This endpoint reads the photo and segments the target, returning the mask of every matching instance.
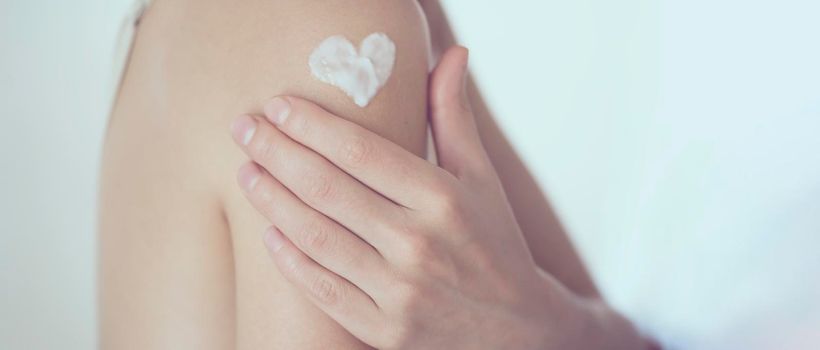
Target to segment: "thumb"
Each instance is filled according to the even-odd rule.
[[[430,104],[431,126],[439,163],[441,167],[459,178],[484,168],[488,161],[479,136],[474,116],[471,110],[466,90],[468,51],[465,47],[455,46],[446,51],[432,74],[430,86]]]

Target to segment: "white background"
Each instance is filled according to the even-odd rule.
[[[812,267],[820,265],[820,23],[820,4],[811,0],[748,1],[732,0],[523,1],[451,0],[445,2],[465,43],[471,48],[472,66],[502,124],[544,186],[605,293],[613,303],[649,331],[675,347],[698,349],[803,349],[817,347],[820,341],[809,332],[820,328],[820,278]],[[128,7],[126,0],[0,0],[0,233],[0,349],[87,349],[95,347],[95,204],[98,162],[109,100],[113,50],[120,19]]]

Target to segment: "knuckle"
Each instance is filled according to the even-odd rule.
[[[285,122],[285,126],[291,134],[297,135],[301,137],[305,137],[309,135],[311,131],[310,120],[307,118],[299,117],[299,113],[295,113],[295,111],[291,111],[290,115]]]
[[[383,222],[376,222],[375,224],[380,226],[377,231],[385,232],[396,238],[401,239],[405,237],[412,237],[418,235],[420,231],[407,211],[402,211],[400,215],[393,220],[387,220]]]
[[[405,262],[405,272],[413,276],[424,276],[433,277],[442,281],[458,281],[457,270],[450,256],[434,242],[427,240],[416,243],[408,250]],[[408,290],[411,297],[421,294],[427,294],[420,290],[418,285]]]
[[[321,224],[316,221],[312,221],[311,223],[305,225],[302,230],[301,234],[299,238],[301,245],[306,249],[312,251],[326,251],[331,249],[333,244],[334,244],[332,236],[329,232],[325,225]]]
[[[432,193],[432,207],[438,217],[446,221],[448,221],[460,216],[462,208],[461,198],[460,194],[454,185],[448,184],[438,186]]]
[[[283,275],[288,279],[292,281],[298,280],[301,275],[301,271],[302,265],[300,261],[294,256],[290,255],[291,256],[285,256],[281,264],[282,270]]]
[[[318,172],[313,175],[308,177],[307,193],[309,197],[309,200],[316,201],[323,201],[332,198],[334,190],[333,185],[327,175]]]
[[[420,285],[408,281],[403,283],[396,288],[395,301],[397,309],[397,314],[401,316],[402,323],[406,326],[410,325],[410,322],[418,312],[424,308],[425,298],[429,298],[424,288]]]
[[[275,144],[274,140],[269,137],[260,137],[258,141],[255,142],[253,148],[252,146],[253,153],[252,157],[258,160],[269,162],[274,161],[276,158],[279,147]]]
[[[356,167],[366,163],[373,153],[372,145],[362,136],[356,136],[346,141],[341,148],[341,158],[345,164],[352,167]]]
[[[413,235],[403,239],[405,243],[405,250],[407,257],[407,262],[410,266],[423,269],[435,259],[432,239],[422,235]]]
[[[271,219],[278,218],[280,212],[278,202],[278,194],[274,188],[267,183],[265,183],[259,180],[260,183],[255,186],[250,192],[251,200],[262,214]]]
[[[337,304],[341,300],[343,289],[340,285],[333,282],[327,278],[317,278],[310,286],[311,293],[322,303],[326,305],[332,305]]]

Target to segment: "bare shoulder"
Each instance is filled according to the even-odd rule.
[[[307,98],[336,114],[354,121],[393,140],[419,155],[426,151],[426,95],[429,47],[427,24],[419,5],[413,0],[252,0],[238,2],[225,0],[155,0],[142,23],[122,93],[136,95],[138,104],[147,109],[137,122],[148,123],[169,129],[173,128],[193,144],[202,144],[201,152],[221,153],[221,157],[210,157],[201,176],[209,177],[208,181],[222,183],[225,169],[234,170],[239,152],[233,145],[226,130],[231,120],[241,113],[260,112],[265,101],[276,95],[286,94]],[[356,45],[369,35],[376,32],[384,33],[396,44],[397,52],[392,75],[380,92],[366,108],[360,108],[341,90],[312,78],[307,57],[327,37],[341,35]]]
[[[426,78],[428,44],[426,23],[416,2],[409,0],[254,0],[238,2],[223,0],[196,1],[192,0],[170,1],[157,0],[151,11],[155,11],[153,32],[143,34],[162,38],[150,60],[168,76],[168,91],[181,91],[182,101],[223,107],[206,114],[188,115],[188,117],[220,123],[220,127],[238,113],[256,111],[265,100],[275,95],[287,93],[315,100],[335,113],[354,119],[371,128],[390,134],[389,125],[406,123],[400,116],[387,116],[391,106],[402,104],[409,115],[425,108],[417,103],[424,100],[425,79],[402,79],[410,76]],[[384,90],[366,109],[357,108],[340,90],[311,78],[307,58],[321,41],[331,36],[342,35],[355,44],[374,32],[385,32],[395,43],[398,49],[394,73]],[[397,134],[393,135],[409,147],[410,143]]]
[[[185,238],[200,230],[211,232],[207,241],[181,240],[197,247],[207,246],[171,269],[203,274],[208,269],[231,271],[217,275],[219,282],[230,286],[218,297],[204,296],[215,303],[214,309],[235,311],[235,320],[230,318],[231,331],[223,330],[223,339],[235,339],[240,348],[350,348],[365,347],[288,286],[269,259],[261,241],[261,232],[270,224],[245,201],[235,183],[236,170],[247,159],[232,143],[228,126],[235,117],[244,113],[259,113],[265,101],[276,95],[287,94],[311,99],[332,112],[360,124],[421,155],[426,151],[426,101],[429,45],[425,20],[415,0],[251,0],[238,2],[225,0],[155,0],[143,20],[110,127],[109,146],[119,144],[127,146],[109,158],[133,171],[148,171],[121,157],[143,158],[157,175],[133,181],[147,181],[143,189],[166,188],[179,196],[172,197],[174,206],[162,206],[139,218],[142,223],[159,217],[191,220],[173,229],[174,233]],[[373,32],[385,33],[396,45],[396,58],[391,77],[366,108],[359,107],[342,91],[312,77],[307,61],[312,51],[327,37],[340,35],[357,44]],[[219,262],[200,269],[197,263],[213,257]],[[217,323],[201,327],[200,332],[216,332]],[[158,185],[168,173],[179,180]],[[165,244],[157,237],[145,244]],[[205,320],[229,319],[210,315]],[[184,216],[175,216],[179,209]]]

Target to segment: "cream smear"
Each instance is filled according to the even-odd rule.
[[[392,40],[384,33],[372,33],[361,42],[358,51],[350,41],[341,35],[332,36],[324,40],[312,53],[309,58],[309,65],[313,76],[321,81],[334,86],[345,92],[359,107],[366,107],[386,83],[392,72],[395,60],[396,47]]]

